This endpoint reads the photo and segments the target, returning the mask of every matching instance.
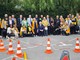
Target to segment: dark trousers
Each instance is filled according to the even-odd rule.
[[[20,32],[21,26],[21,24],[17,26],[19,32]]]
[[[52,26],[50,26],[50,33],[51,35],[54,34],[54,27]]]
[[[60,30],[61,29],[54,29],[54,33],[52,34],[57,35],[59,35],[61,33]]]
[[[33,35],[37,35],[37,29],[34,29],[35,34]]]
[[[15,35],[11,33],[7,33],[7,35],[10,39],[11,36],[15,36]]]
[[[65,33],[67,32],[63,30],[61,30],[61,34],[64,35],[68,36],[70,34]]]
[[[70,29],[71,34],[75,34],[76,32],[76,26],[71,26]]]
[[[49,25],[48,28],[48,35],[50,35],[50,30],[51,30]]]
[[[43,36],[44,34],[44,32],[43,31],[39,31],[38,34],[39,36]]]
[[[7,30],[6,29],[2,29],[1,35],[3,35],[1,36],[6,38],[7,32]]]
[[[26,37],[27,33],[22,32],[22,36],[25,37]]]
[[[0,34],[1,36],[2,29],[1,27],[0,30]]]
[[[48,36],[48,30],[44,30],[44,36]]]

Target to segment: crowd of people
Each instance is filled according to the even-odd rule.
[[[13,36],[18,38],[19,37],[35,36],[41,36],[56,35],[66,35],[67,36],[71,34],[77,34],[79,32],[80,28],[80,16],[78,13],[76,16],[71,14],[67,15],[67,16],[65,19],[62,15],[60,16],[57,15],[55,19],[52,17],[51,18],[48,14],[45,18],[42,14],[40,17],[38,15],[34,15],[36,16],[32,18],[32,17],[30,14],[28,18],[27,17],[23,17],[23,15],[20,15],[19,18],[15,18],[15,15],[8,16],[8,14],[5,14],[4,18],[0,18],[0,34],[1,36],[6,38],[6,36],[9,37]]]

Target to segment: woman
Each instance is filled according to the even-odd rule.
[[[67,23],[65,22],[63,22],[63,25],[62,23],[60,27],[61,31],[61,35],[69,35],[70,33],[70,29]]]
[[[2,20],[2,24],[1,25],[2,31],[1,35],[6,38],[7,32],[7,24],[5,20],[3,18]]]
[[[49,24],[45,17],[44,17],[42,21],[42,23],[44,27],[44,36],[48,36],[48,24]]]
[[[0,19],[0,34],[1,36],[1,31],[2,29],[1,28],[1,23],[2,25],[1,21],[1,17]]]
[[[32,26],[29,25],[27,29],[27,36],[33,37],[34,36],[32,30]]]
[[[72,20],[71,18],[72,23],[71,28],[71,34],[75,34],[76,32],[77,21],[76,20],[73,14],[72,16]]]
[[[23,25],[20,30],[20,35],[21,37],[25,37],[27,33],[27,30],[25,25]]]
[[[38,23],[37,22],[35,18],[34,17],[31,24],[32,28],[32,32],[36,37],[37,33]]]
[[[54,34],[54,20],[51,16],[50,21],[50,34]]]
[[[12,25],[9,25],[7,28],[7,36],[10,38],[12,35]]]
[[[16,38],[20,37],[19,36],[19,32],[17,27],[16,26],[15,24],[14,27],[13,26],[12,31]]]
[[[24,17],[22,21],[22,27],[24,25],[26,28],[28,25],[28,23],[25,17]]]

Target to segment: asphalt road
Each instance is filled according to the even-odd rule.
[[[69,51],[70,60],[80,60],[80,53],[77,53],[73,52],[74,48],[75,48],[75,44],[76,40],[75,40],[77,37],[80,38],[80,35],[72,35],[68,36],[54,35],[49,35],[51,36],[38,37],[40,36],[32,37],[19,38],[15,40],[13,40],[12,44],[13,42],[13,48],[15,52],[16,53],[17,45],[17,41],[20,40],[22,51],[23,53],[25,50],[26,54],[27,52],[28,60],[60,60],[61,55],[63,50],[65,50]],[[15,55],[15,54],[11,55],[8,55],[7,52],[9,50],[6,50],[6,52],[2,52],[4,53],[0,52],[0,60],[11,60]],[[50,38],[51,40],[51,48],[53,52],[52,54],[47,54],[43,52],[46,50],[47,44],[47,39]],[[5,39],[3,39],[4,45],[4,46],[8,49],[9,40]],[[22,58],[16,58],[16,60],[25,60]]]

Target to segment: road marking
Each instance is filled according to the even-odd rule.
[[[64,44],[62,45],[58,45],[61,46],[72,46],[74,44]]]
[[[26,44],[31,44],[29,42],[19,41],[22,42]]]
[[[62,42],[59,42],[62,44],[58,46],[72,46],[74,44],[66,44]]]
[[[32,47],[27,47],[30,48],[35,48],[39,46],[34,46]]]

